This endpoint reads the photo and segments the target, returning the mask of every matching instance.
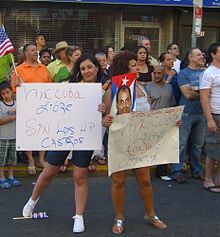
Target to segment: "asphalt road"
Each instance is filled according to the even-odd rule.
[[[72,220],[71,218],[74,213],[73,190],[72,178],[68,177],[57,177],[44,194],[36,207],[35,211],[46,211],[49,217],[48,219],[25,220],[12,220],[13,217],[21,216],[22,207],[29,197],[35,180],[31,178],[20,179],[23,185],[19,187],[8,190],[0,190],[0,237],[51,237],[68,237],[72,236],[93,237],[107,237],[114,236],[111,231],[114,215],[110,193],[110,180],[106,177],[89,177],[89,186],[90,190],[88,203],[85,215],[86,231],[82,234],[72,234]],[[216,194],[206,191],[202,187],[202,182],[188,178],[186,184],[177,184],[174,182],[166,182],[153,178],[153,183],[156,213],[169,227],[165,230],[159,230],[143,222],[144,211],[142,203],[138,194],[138,188],[134,179],[131,175],[127,180],[125,206],[125,214],[126,218],[125,225],[125,231],[123,236],[128,237],[196,237],[220,237],[220,194]]]

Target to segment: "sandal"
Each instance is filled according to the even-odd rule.
[[[155,227],[161,229],[166,229],[167,227],[167,225],[162,222],[156,215],[152,217],[148,217],[146,214],[144,217],[144,219],[146,222],[151,224]]]
[[[123,233],[124,232],[123,221],[122,219],[117,219],[117,217],[114,221],[114,224],[112,228],[112,233],[114,234],[118,234],[118,235]]]
[[[88,171],[90,172],[94,172],[96,169],[96,167],[93,160],[90,160],[90,163],[88,167]]]
[[[36,174],[36,170],[35,166],[28,166],[27,169],[28,174],[32,175],[35,174]]]
[[[106,165],[106,161],[105,158],[98,155],[94,157],[94,161],[95,160],[97,164],[102,165]]]

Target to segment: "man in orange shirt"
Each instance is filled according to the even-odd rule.
[[[37,58],[38,60],[38,55],[37,48],[35,44],[26,44],[23,49],[25,57],[25,61],[17,67],[16,68],[15,72],[12,79],[11,85],[14,93],[16,93],[16,85],[18,85],[22,83],[22,82],[29,83],[42,83],[51,82],[51,80],[49,72],[46,66],[42,64],[38,63]],[[28,173],[31,174],[35,174],[36,170],[34,160],[32,155],[32,151],[28,151],[26,152],[28,159]],[[40,167],[44,167],[44,158],[45,152],[43,151],[39,151],[39,163]]]
[[[37,49],[35,44],[26,44],[23,49],[25,57],[25,61],[17,67],[12,79],[11,85],[15,93],[16,91],[15,83],[19,84],[19,82],[32,83],[38,83],[51,82],[51,80],[49,72],[46,66],[42,64],[38,63],[37,59],[38,57]]]

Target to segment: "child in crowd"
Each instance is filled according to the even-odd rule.
[[[0,83],[0,100],[1,98],[0,105],[0,187],[4,189],[8,189],[12,186],[19,186],[22,184],[14,178],[13,173],[13,166],[17,164],[16,149],[16,144],[15,140],[16,136],[16,122],[15,124],[16,116],[16,104],[13,98],[13,94],[11,86],[8,81],[4,81]],[[8,166],[8,178],[5,180],[4,171],[4,166]]]

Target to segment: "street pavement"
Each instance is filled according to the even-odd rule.
[[[82,234],[72,234],[72,216],[74,213],[73,190],[72,178],[59,176],[53,182],[42,196],[39,201],[35,209],[36,212],[42,211],[46,211],[49,217],[49,219],[12,220],[13,217],[21,216],[23,206],[30,196],[36,177],[30,177],[20,178],[23,186],[6,190],[0,190],[0,237],[68,237],[72,236],[93,237],[107,237],[114,236],[111,231],[114,215],[110,194],[111,180],[106,177],[89,177],[89,199],[85,214],[86,231]],[[144,211],[143,206],[138,193],[138,188],[133,176],[128,176],[126,186],[125,211],[125,231],[123,236],[128,237],[213,237],[220,237],[220,195],[206,191],[202,187],[202,182],[194,179],[188,178],[186,184],[178,184],[174,182],[165,182],[153,177],[152,180],[154,192],[155,208],[157,214],[169,227],[165,230],[159,230],[154,227],[147,224],[143,221]]]

